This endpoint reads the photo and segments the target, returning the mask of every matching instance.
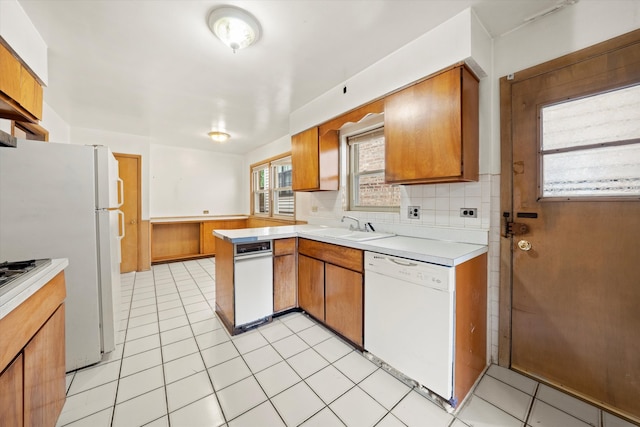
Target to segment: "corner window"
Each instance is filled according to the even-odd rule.
[[[640,85],[611,91],[543,107],[540,112],[541,119],[541,145],[542,183],[541,197],[546,198],[562,198],[627,197],[632,196],[636,198],[640,193]]]
[[[292,172],[291,159],[290,154],[253,165],[251,166],[252,181],[251,187],[252,201],[252,214],[264,216],[274,216],[293,217],[295,213],[295,202],[294,193],[292,189]]]
[[[348,147],[349,161],[348,171],[349,177],[349,210],[372,211],[398,211],[400,206],[400,188],[385,183],[385,150],[384,127],[378,127],[374,129],[348,136],[346,139]]]

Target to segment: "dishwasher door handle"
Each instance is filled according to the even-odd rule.
[[[237,255],[234,257],[234,261],[236,262],[253,259],[267,257],[272,257],[272,253],[271,251],[269,252],[261,252],[249,254]]]
[[[415,267],[419,265],[417,264],[409,261],[405,262],[399,261],[398,259],[392,258],[388,258],[390,261],[398,265],[408,267]]]

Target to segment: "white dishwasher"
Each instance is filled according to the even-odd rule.
[[[395,369],[448,401],[452,399],[453,385],[455,288],[454,268],[365,251],[365,286],[364,349]]]
[[[256,325],[265,321],[273,314],[273,264],[271,240],[244,243],[238,243],[234,245],[234,278],[235,326],[239,327],[243,325]]]

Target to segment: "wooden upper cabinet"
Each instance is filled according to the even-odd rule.
[[[41,86],[35,78],[30,73],[27,69],[23,67],[20,74],[21,88],[20,104],[38,119],[42,119],[43,90]]]
[[[19,121],[23,121],[34,123],[41,119],[42,115],[43,92],[41,86],[35,78],[6,47],[0,44],[0,118],[4,118]]]
[[[337,190],[339,183],[339,145],[338,134],[335,130],[320,134],[319,127],[314,127],[292,136],[291,150],[293,181],[293,191]]]
[[[0,91],[12,99],[19,99],[20,96],[21,72],[22,67],[18,60],[14,57],[10,51],[0,44]]]
[[[339,190],[339,151],[340,146],[339,132],[341,127],[348,123],[355,123],[361,120],[369,114],[383,113],[384,99],[378,99],[325,122],[318,126],[292,136],[292,149],[293,191],[300,191]]]
[[[471,181],[478,181],[479,108],[478,81],[464,66],[457,66],[385,97],[385,150],[386,162],[385,179],[387,183],[406,184]]]

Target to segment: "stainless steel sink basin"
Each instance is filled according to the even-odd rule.
[[[352,241],[365,241],[379,239],[393,236],[393,234],[380,232],[368,232],[339,228],[322,228],[305,232],[308,234]]]

